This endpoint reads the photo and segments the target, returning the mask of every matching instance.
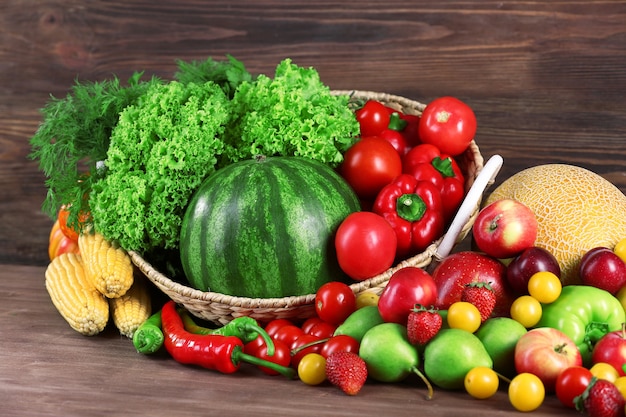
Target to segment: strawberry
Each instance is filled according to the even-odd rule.
[[[617,417],[624,416],[625,399],[617,387],[610,381],[593,377],[589,384],[583,393],[574,399],[578,411],[585,412],[590,417]]]
[[[327,357],[325,369],[327,378],[329,382],[343,390],[347,395],[356,395],[365,383],[368,375],[366,364],[364,360],[357,354],[353,352],[343,351],[336,351]]]
[[[486,321],[491,315],[496,304],[496,296],[493,289],[489,283],[481,282],[472,282],[465,286],[461,294],[461,301],[468,302],[476,306],[480,313],[482,322]]]
[[[414,345],[424,345],[434,337],[442,327],[443,321],[442,316],[433,308],[428,309],[420,305],[416,305],[409,314],[407,324],[407,335],[410,343]]]

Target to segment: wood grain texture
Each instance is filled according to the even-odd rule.
[[[442,95],[454,95],[468,102],[475,109],[479,122],[477,141],[486,157],[498,152],[506,159],[499,181],[526,167],[546,162],[563,162],[581,165],[599,173],[626,191],[625,148],[626,127],[626,1],[503,2],[499,1],[405,2],[381,2],[281,1],[240,2],[222,1],[77,1],[5,0],[0,7],[0,147],[0,184],[2,191],[0,230],[0,261],[42,265],[46,263],[45,249],[50,220],[38,210],[45,195],[44,178],[33,161],[28,160],[29,142],[41,119],[38,111],[51,96],[64,97],[74,80],[101,80],[116,75],[125,80],[137,69],[169,79],[174,72],[176,59],[197,60],[231,54],[244,62],[252,72],[271,74],[277,62],[289,56],[299,65],[316,67],[330,88],[385,91],[425,102]]]
[[[3,265],[0,311],[0,400],[3,416],[12,417],[49,416],[78,417],[107,416],[141,417],[254,416],[262,417],[289,416],[408,416],[447,417],[463,412],[467,415],[496,416],[515,412],[509,403],[504,389],[488,401],[476,401],[464,393],[437,389],[431,402],[425,399],[426,389],[417,377],[410,377],[402,383],[389,384],[368,382],[356,397],[350,397],[328,383],[313,388],[297,380],[265,375],[252,366],[243,363],[238,373],[226,375],[200,368],[179,364],[162,352],[149,357],[135,352],[130,340],[122,336],[111,326],[105,332],[93,337],[83,336],[72,330],[55,310],[43,286],[44,267]],[[554,396],[550,396],[538,410],[532,413],[533,417],[564,415],[576,416],[578,412],[565,410]]]
[[[498,153],[506,160],[497,183],[525,167],[552,162],[572,163],[591,169],[626,190],[626,1],[503,1],[487,0],[445,1],[351,1],[309,0],[283,1],[132,0],[128,1],[40,0],[3,0],[0,4],[0,258],[2,265],[0,295],[0,414],[8,416],[140,416],[254,415],[258,416],[319,415],[500,415],[513,412],[503,389],[492,401],[478,402],[461,393],[438,391],[431,403],[422,399],[425,391],[418,379],[401,384],[367,384],[357,398],[348,397],[330,385],[313,388],[278,377],[267,377],[251,367],[243,367],[241,373],[227,376],[178,364],[165,356],[145,357],[135,352],[129,340],[110,329],[95,338],[84,337],[71,330],[54,309],[43,284],[49,228],[53,222],[39,211],[45,195],[44,179],[35,162],[28,159],[29,141],[41,121],[39,111],[51,96],[64,97],[75,79],[95,81],[117,76],[125,81],[135,70],[169,79],[174,72],[176,59],[196,60],[233,54],[253,72],[271,74],[278,61],[290,56],[297,65],[317,67],[323,81],[332,88],[382,91],[408,97],[425,103],[438,96],[454,95],[473,106],[479,121],[477,141],[485,158]],[[577,414],[563,409],[552,395],[533,416]]]

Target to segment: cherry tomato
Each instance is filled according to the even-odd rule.
[[[394,229],[383,217],[369,211],[353,212],[345,218],[337,229],[335,239],[335,247],[338,262],[341,268],[347,275],[356,280],[364,280],[380,274],[389,268],[394,262],[397,246],[397,238]]]
[[[618,377],[614,383],[614,384],[622,394],[624,397],[625,399],[626,397],[626,376],[621,376],[619,377]]]
[[[392,181],[396,177],[402,173],[402,166],[401,157],[393,146],[388,142],[378,137],[373,136],[371,137],[364,137],[358,141],[348,149],[344,156],[344,160],[340,167],[340,172],[343,177],[349,184],[360,198],[367,201],[373,200],[381,189]]]
[[[289,347],[281,341],[274,341],[274,354],[270,356],[267,351],[267,346],[260,336],[254,340],[244,345],[244,352],[253,356],[284,366],[290,366],[291,360],[291,356]],[[279,375],[277,371],[259,365],[259,369],[267,375]]]
[[[322,285],[316,293],[315,300],[315,307],[317,315],[324,321],[337,325],[343,322],[350,314],[356,310],[356,296],[350,287],[345,283],[337,281],[332,281]]]
[[[508,393],[509,400],[512,406],[518,411],[527,412],[537,409],[543,402],[545,398],[545,388],[541,380],[536,375],[529,373],[520,373],[513,378],[509,384]]]
[[[499,385],[499,378],[496,372],[492,369],[487,367],[480,366],[471,369],[465,376],[464,383],[465,390],[473,397],[479,399],[486,399],[492,397],[497,392]]]
[[[538,300],[529,295],[524,295],[515,299],[511,305],[510,310],[510,316],[512,318],[528,328],[532,327],[538,323],[542,315],[542,307]]]
[[[295,325],[287,325],[279,328],[272,337],[273,340],[282,342],[288,346],[291,346],[294,341],[299,337],[303,335],[304,333],[301,328]]]
[[[356,298],[356,308],[358,309],[367,306],[377,306],[380,296],[373,292],[365,291],[358,294]]]
[[[294,341],[290,347],[291,351],[291,367],[297,368],[300,361],[304,356],[310,353],[319,353],[321,350],[324,344],[322,341],[325,340],[316,336],[308,334],[304,334],[299,337]]]
[[[316,316],[314,316],[307,319],[302,323],[301,328],[305,334],[309,334],[311,328],[316,324],[323,321],[322,319]]]
[[[388,128],[390,120],[390,114],[386,106],[379,102],[374,100],[368,100],[363,107],[356,111],[355,115],[360,127],[360,133],[362,137],[375,136]]]
[[[481,321],[480,312],[476,306],[471,303],[463,301],[458,301],[451,304],[448,309],[447,318],[448,327],[452,328],[461,329],[473,333],[480,327]]]
[[[555,390],[556,395],[560,402],[567,407],[571,408],[575,408],[574,399],[577,396],[583,393],[583,392],[590,382],[593,376],[589,370],[582,366],[572,366],[562,371],[558,376],[556,381]]]
[[[618,241],[618,242],[613,249],[613,252],[617,255],[625,262],[626,262],[626,237]]]
[[[274,319],[265,325],[264,329],[269,336],[273,338],[275,334],[281,327],[289,325],[293,325],[295,324],[291,321],[287,319]]]
[[[457,98],[451,97],[440,97],[427,104],[422,114],[419,126],[419,136],[422,142],[432,144],[436,146],[444,153],[454,156],[458,155],[465,151],[476,134],[477,124],[476,118],[472,109],[466,104]]]
[[[435,281],[427,272],[420,268],[414,267],[406,267],[398,270],[391,276],[379,299],[378,306],[380,314],[385,322],[391,322],[406,325],[410,311],[411,311],[417,303],[427,307],[435,305],[437,298],[437,287]]]
[[[308,333],[309,334],[317,337],[321,339],[326,339],[332,337],[337,327],[338,326],[322,321],[312,326]]]
[[[535,298],[541,303],[552,303],[560,296],[562,288],[562,283],[557,275],[549,271],[541,271],[532,275],[528,282],[528,289],[529,295]]]
[[[327,341],[324,344],[320,352],[321,355],[327,358],[333,353],[339,351],[345,351],[358,353],[359,347],[360,345],[358,341],[352,337],[348,335],[337,335],[332,337]]]
[[[318,385],[326,380],[326,373],[325,369],[326,363],[326,359],[321,355],[317,353],[311,353],[304,356],[300,361],[297,369],[300,380],[308,385]]]
[[[599,379],[604,379],[613,382],[619,377],[619,373],[614,366],[608,363],[604,362],[598,362],[593,364],[589,370],[593,376]]]

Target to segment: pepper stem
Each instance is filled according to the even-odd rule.
[[[424,215],[427,209],[426,204],[420,196],[416,194],[404,194],[397,198],[396,205],[396,210],[399,216],[407,221],[412,222],[420,220]]]
[[[442,159],[438,156],[431,161],[432,166],[440,173],[441,173],[444,178],[454,177],[455,175],[452,165],[452,161],[450,157]]]
[[[296,371],[292,368],[280,365],[276,363],[251,355],[244,353],[241,347],[236,347],[232,354],[231,359],[235,364],[240,362],[244,362],[249,363],[253,365],[260,366],[273,370],[290,379],[294,379],[296,376]]]
[[[399,113],[395,112],[394,112],[390,114],[390,121],[388,125],[388,129],[396,131],[400,131],[404,130],[408,122],[400,117]]]

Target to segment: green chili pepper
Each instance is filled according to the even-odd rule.
[[[161,311],[159,310],[142,323],[133,335],[133,344],[139,353],[150,354],[157,352],[163,344],[164,340],[164,336],[162,331],[161,316]]]
[[[590,364],[592,351],[595,344],[605,334],[619,329],[626,320],[624,309],[619,301],[613,295],[606,291],[595,287],[579,285],[564,286],[558,299],[552,303],[543,305],[542,317],[536,327],[550,327],[560,330],[571,338],[580,350],[584,364]]]
[[[255,319],[247,316],[238,317],[220,328],[214,329],[207,328],[196,324],[187,311],[180,309],[179,314],[183,321],[186,330],[193,334],[212,335],[234,336],[240,339],[245,344],[255,340],[258,336],[262,337],[267,347],[267,354],[272,357],[274,353],[274,344],[271,338],[263,328],[258,323]]]

